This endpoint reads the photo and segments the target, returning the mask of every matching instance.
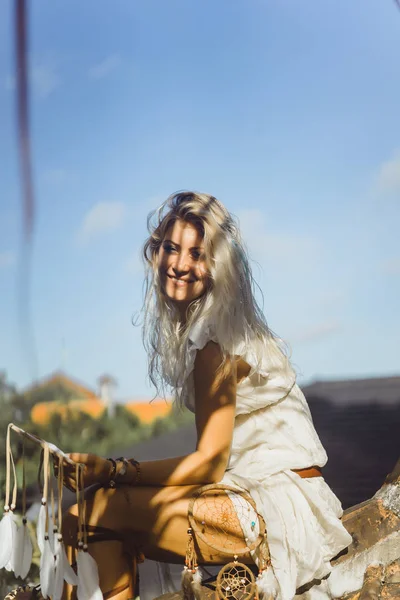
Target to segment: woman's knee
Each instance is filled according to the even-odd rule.
[[[90,524],[97,524],[93,521],[97,521],[99,515],[105,512],[107,509],[108,498],[105,498],[104,488],[91,488],[85,492],[86,516],[86,525]],[[79,522],[79,514],[80,508],[78,504],[74,504],[67,509],[63,514],[62,523],[62,528],[64,541],[69,545],[75,545],[77,538]]]
[[[117,530],[126,517],[129,504],[128,500],[122,490],[99,487],[88,489],[85,494],[85,519],[86,525],[103,527]],[[79,516],[79,508],[76,503],[66,511],[63,516],[63,533],[71,539],[76,537],[77,533]]]

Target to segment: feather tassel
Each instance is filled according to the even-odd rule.
[[[15,538],[15,543],[13,553],[13,569],[15,576],[25,579],[29,572],[31,566],[33,553],[33,546],[31,536],[27,526],[26,509],[26,483],[25,460],[25,452],[24,441],[22,444],[22,512],[23,514],[22,523],[18,528]],[[14,465],[10,446],[11,461]]]
[[[44,547],[43,552],[41,556],[40,563],[40,582],[41,592],[44,598],[49,598],[53,593],[54,583],[55,565],[55,561],[53,552],[52,552],[48,538],[46,535],[44,542]]]
[[[26,518],[24,518],[22,524],[18,529],[16,535],[14,551],[13,569],[15,576],[25,579],[30,569],[31,563],[32,562],[33,548],[32,542],[27,524]]]
[[[64,578],[64,568],[62,554],[62,536],[59,534],[55,536],[54,543],[55,572],[54,579],[54,584],[53,589],[52,600],[61,600],[63,590]]]
[[[55,551],[55,573],[54,586],[52,600],[61,600],[64,584],[64,580],[71,585],[77,585],[78,579],[67,558],[65,548],[61,534],[57,534],[54,541]]]
[[[258,576],[256,581],[260,599],[263,600],[274,600],[278,597],[279,589],[279,585],[277,580],[274,574],[272,567],[270,567],[262,571]]]
[[[195,599],[198,600],[202,600],[203,596],[201,587],[202,575],[200,570],[197,566],[193,575],[192,583],[192,587]]]
[[[42,555],[44,551],[45,534],[46,524],[46,504],[42,499],[42,505],[41,505],[37,521],[37,531],[36,529],[37,542]]]
[[[63,565],[64,578],[67,583],[71,585],[77,585],[78,581],[78,579],[77,575],[70,564],[67,557],[65,549],[64,543],[62,543],[62,550],[61,550]]]
[[[57,528],[50,529],[49,527],[49,530],[47,534],[48,535],[50,547],[53,553],[54,555],[55,553],[55,540],[57,536]]]
[[[64,543],[61,536],[59,536],[58,541],[59,545],[59,549],[60,563],[62,567],[64,579],[67,583],[74,586],[78,584],[78,579],[77,575],[70,564],[67,556]]]
[[[185,566],[182,572],[181,581],[181,585],[183,597],[183,600],[194,600],[194,592],[192,584],[193,580],[193,574],[191,569]]]
[[[103,600],[103,595],[99,586],[99,577],[98,568],[96,562],[86,549],[79,549],[77,555],[78,578],[77,591],[77,596],[78,600]]]
[[[15,466],[11,449],[10,438],[11,424],[9,424],[7,429],[6,444],[6,482],[4,510],[3,516],[0,522],[0,568],[5,568],[12,571],[13,559],[14,561],[13,551],[15,544],[17,529],[13,511],[15,509],[17,496],[17,480]],[[12,468],[14,483],[10,504],[11,467]]]
[[[0,569],[5,567],[8,571],[12,569],[13,557],[13,549],[15,545],[15,540],[17,531],[17,527],[12,510],[6,510],[0,523]]]

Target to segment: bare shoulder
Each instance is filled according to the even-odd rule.
[[[202,349],[197,351],[195,362],[195,370],[202,370],[204,369],[208,371],[213,370],[215,371],[221,364],[223,360],[223,354],[220,345],[210,340]]]
[[[224,356],[221,347],[213,341],[209,341],[202,350],[198,350],[194,365],[194,377],[195,385],[203,390],[207,385],[214,389],[218,388],[222,384],[231,380],[236,380],[236,366],[235,362],[228,359],[224,362]]]

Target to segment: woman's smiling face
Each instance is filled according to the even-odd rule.
[[[180,310],[185,310],[192,301],[203,295],[207,287],[209,278],[205,262],[203,236],[192,223],[178,219],[167,230],[159,250],[158,263],[159,275],[163,291],[168,298],[177,304]]]

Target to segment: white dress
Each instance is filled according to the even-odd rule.
[[[266,524],[272,566],[272,570],[262,576],[269,591],[272,586],[276,600],[293,600],[297,588],[313,580],[325,577],[331,571],[330,560],[351,543],[352,539],[340,521],[343,512],[340,502],[322,477],[303,479],[291,470],[326,465],[327,455],[314,428],[309,408],[302,392],[296,383],[295,375],[288,377],[263,367],[258,369],[250,348],[237,348],[237,353],[252,367],[249,375],[238,384],[235,423],[229,462],[222,482],[246,490],[252,497]],[[197,349],[202,349],[209,340],[215,339],[211,327],[198,327],[193,329],[190,339],[188,361],[193,369]],[[193,373],[190,373],[185,388],[185,403],[190,410],[194,410]],[[252,531],[248,520],[241,523],[245,536],[251,539],[257,532]],[[321,588],[318,592],[318,598],[331,598],[329,592],[323,593]],[[173,590],[161,582],[160,592]],[[145,580],[143,592],[141,579],[141,600],[145,600]],[[257,563],[256,552],[253,556]],[[261,583],[260,596],[263,588]]]

